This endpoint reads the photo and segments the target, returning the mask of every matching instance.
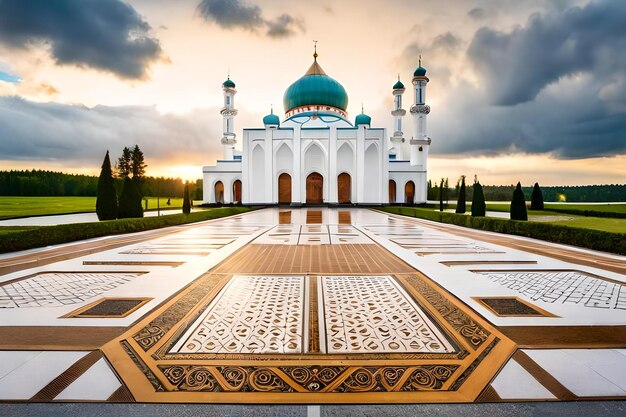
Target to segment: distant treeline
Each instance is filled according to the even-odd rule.
[[[581,186],[548,186],[544,187],[540,185],[544,201],[549,202],[557,202],[561,201],[572,202],[622,202],[626,201],[626,184]],[[498,186],[482,185],[485,199],[487,201],[510,201],[516,185]],[[439,200],[439,186],[429,181],[428,196],[429,200]],[[447,189],[447,200],[452,201],[458,199],[458,186],[454,186]],[[530,202],[533,186],[534,184],[522,187],[526,200]],[[471,180],[466,179],[467,189],[467,200],[471,201],[473,192],[472,187]]]
[[[96,196],[97,190],[98,176],[68,174],[57,172],[40,170],[24,171],[15,171],[0,171],[0,196]],[[183,196],[184,183],[180,178],[144,177],[142,181],[142,190],[144,196],[157,196],[179,198]],[[202,199],[202,182],[198,180],[195,187],[195,199]],[[116,179],[115,184],[118,194],[120,195],[123,179]]]

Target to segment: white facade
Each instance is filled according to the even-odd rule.
[[[323,72],[315,60],[309,71],[285,92],[285,109],[286,119],[280,122],[277,116],[272,114],[264,117],[264,128],[243,128],[240,153],[233,149],[237,142],[233,128],[234,117],[237,112],[234,108],[234,83],[228,79],[223,86],[225,101],[221,113],[224,118],[224,159],[217,161],[216,165],[203,167],[204,183],[204,204],[242,204],[246,205],[303,204],[417,204],[426,202],[428,150],[431,141],[426,135],[426,117],[430,109],[425,103],[425,91],[428,80],[425,76],[414,76],[415,101],[411,108],[416,134],[410,141],[411,159],[404,161],[400,145],[404,140],[402,129],[402,117],[407,112],[401,108],[404,89],[400,82],[394,85],[394,135],[389,139],[385,128],[370,127],[370,118],[364,114],[358,115],[354,125],[346,117],[347,96],[343,87]]]

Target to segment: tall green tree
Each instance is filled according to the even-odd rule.
[[[133,181],[129,177],[125,177],[123,183],[122,190],[119,201],[119,218],[138,218],[143,217],[143,208],[141,202],[141,197]]]
[[[482,187],[475,176],[475,181],[473,185],[473,192],[471,209],[471,213],[472,217],[484,217],[486,213],[486,207],[485,200]]]
[[[466,212],[466,192],[465,175],[461,175],[461,183],[458,194],[458,198],[457,202],[456,213],[458,213],[462,214]]]
[[[519,181],[513,193],[510,208],[510,220],[528,220],[526,205],[525,201],[524,196],[520,182]]]
[[[112,220],[117,218],[118,214],[118,204],[116,192],[114,186],[114,182],[109,154],[109,151],[107,151],[102,164],[97,189],[96,212],[99,220]]]
[[[439,191],[439,201],[440,211],[443,212],[444,208],[444,180],[442,177],[441,182],[441,183]]]
[[[116,166],[117,173],[118,177],[123,179],[130,176],[132,171],[132,156],[131,151],[128,147],[124,147],[121,155],[118,159]]]
[[[182,210],[184,214],[189,214],[191,211],[191,201],[190,197],[189,184],[185,184],[184,190],[183,201],[183,205]]]
[[[544,206],[543,195],[538,183],[536,182],[534,185],[531,198],[531,204],[530,209],[533,210],[543,210]]]
[[[145,170],[147,166],[145,163],[144,154],[136,144],[135,147],[130,151],[131,159],[131,169],[132,175],[134,180],[141,180],[145,174]]]

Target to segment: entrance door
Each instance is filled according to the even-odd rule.
[[[415,185],[412,181],[408,181],[405,186],[405,203],[410,204],[414,204],[415,189]]]
[[[389,180],[389,203],[392,204],[396,203],[396,182],[393,180]]]
[[[225,203],[224,202],[224,186],[222,182],[221,181],[217,181],[214,187],[216,203],[221,204]]]
[[[289,204],[292,202],[291,195],[292,191],[291,176],[286,173],[282,173],[278,178],[278,200],[279,204]]]
[[[241,200],[242,188],[242,183],[240,180],[236,180],[233,184],[233,203],[239,203],[243,200]]]
[[[322,175],[316,172],[313,172],[307,177],[306,182],[306,204],[323,204],[323,179]]]
[[[351,203],[351,176],[347,173],[343,173],[338,176],[338,203],[343,204],[347,204]]]

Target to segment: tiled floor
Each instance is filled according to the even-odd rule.
[[[168,235],[91,253],[0,275],[0,327],[33,334],[21,335],[19,344],[0,340],[0,400],[89,401],[131,401],[142,389],[208,392],[216,387],[253,392],[242,401],[264,402],[263,390],[284,393],[308,390],[328,390],[330,402],[345,402],[343,393],[361,390],[356,402],[379,401],[376,392],[400,390],[404,401],[450,401],[454,394],[468,389],[465,399],[498,401],[555,400],[626,397],[626,340],[593,340],[594,346],[541,343],[523,334],[558,327],[571,341],[600,325],[619,334],[626,325],[626,277],[617,272],[626,258],[571,249],[587,260],[597,257],[598,263],[567,261],[560,253],[564,248],[520,238],[518,247],[497,243],[493,235],[362,209],[285,209],[271,208],[220,220],[173,228]],[[131,333],[90,352],[75,343],[48,349],[43,335],[56,328],[61,333],[71,328],[120,329],[116,334]],[[67,314],[99,299],[126,297],[151,300],[126,317],[68,318]],[[488,298],[516,298],[552,315],[499,315],[476,300]],[[141,384],[119,367],[118,359],[130,352],[163,359],[151,372],[136,358]],[[477,384],[461,370],[491,364],[476,374],[488,379]],[[403,277],[418,272],[429,283],[426,287]],[[477,313],[469,319],[454,308],[467,305]],[[181,357],[194,358],[190,365],[176,365]],[[505,342],[520,349],[506,353],[502,346]],[[123,353],[107,357],[113,344]],[[503,331],[524,327],[527,333]],[[280,362],[274,367],[267,365],[269,359]],[[161,379],[149,373],[162,370]],[[190,293],[175,304],[172,299]],[[3,258],[3,265],[10,264],[10,256]],[[84,332],[86,342],[94,335]],[[516,334],[510,341],[504,334]],[[440,391],[449,396],[433,396]]]

